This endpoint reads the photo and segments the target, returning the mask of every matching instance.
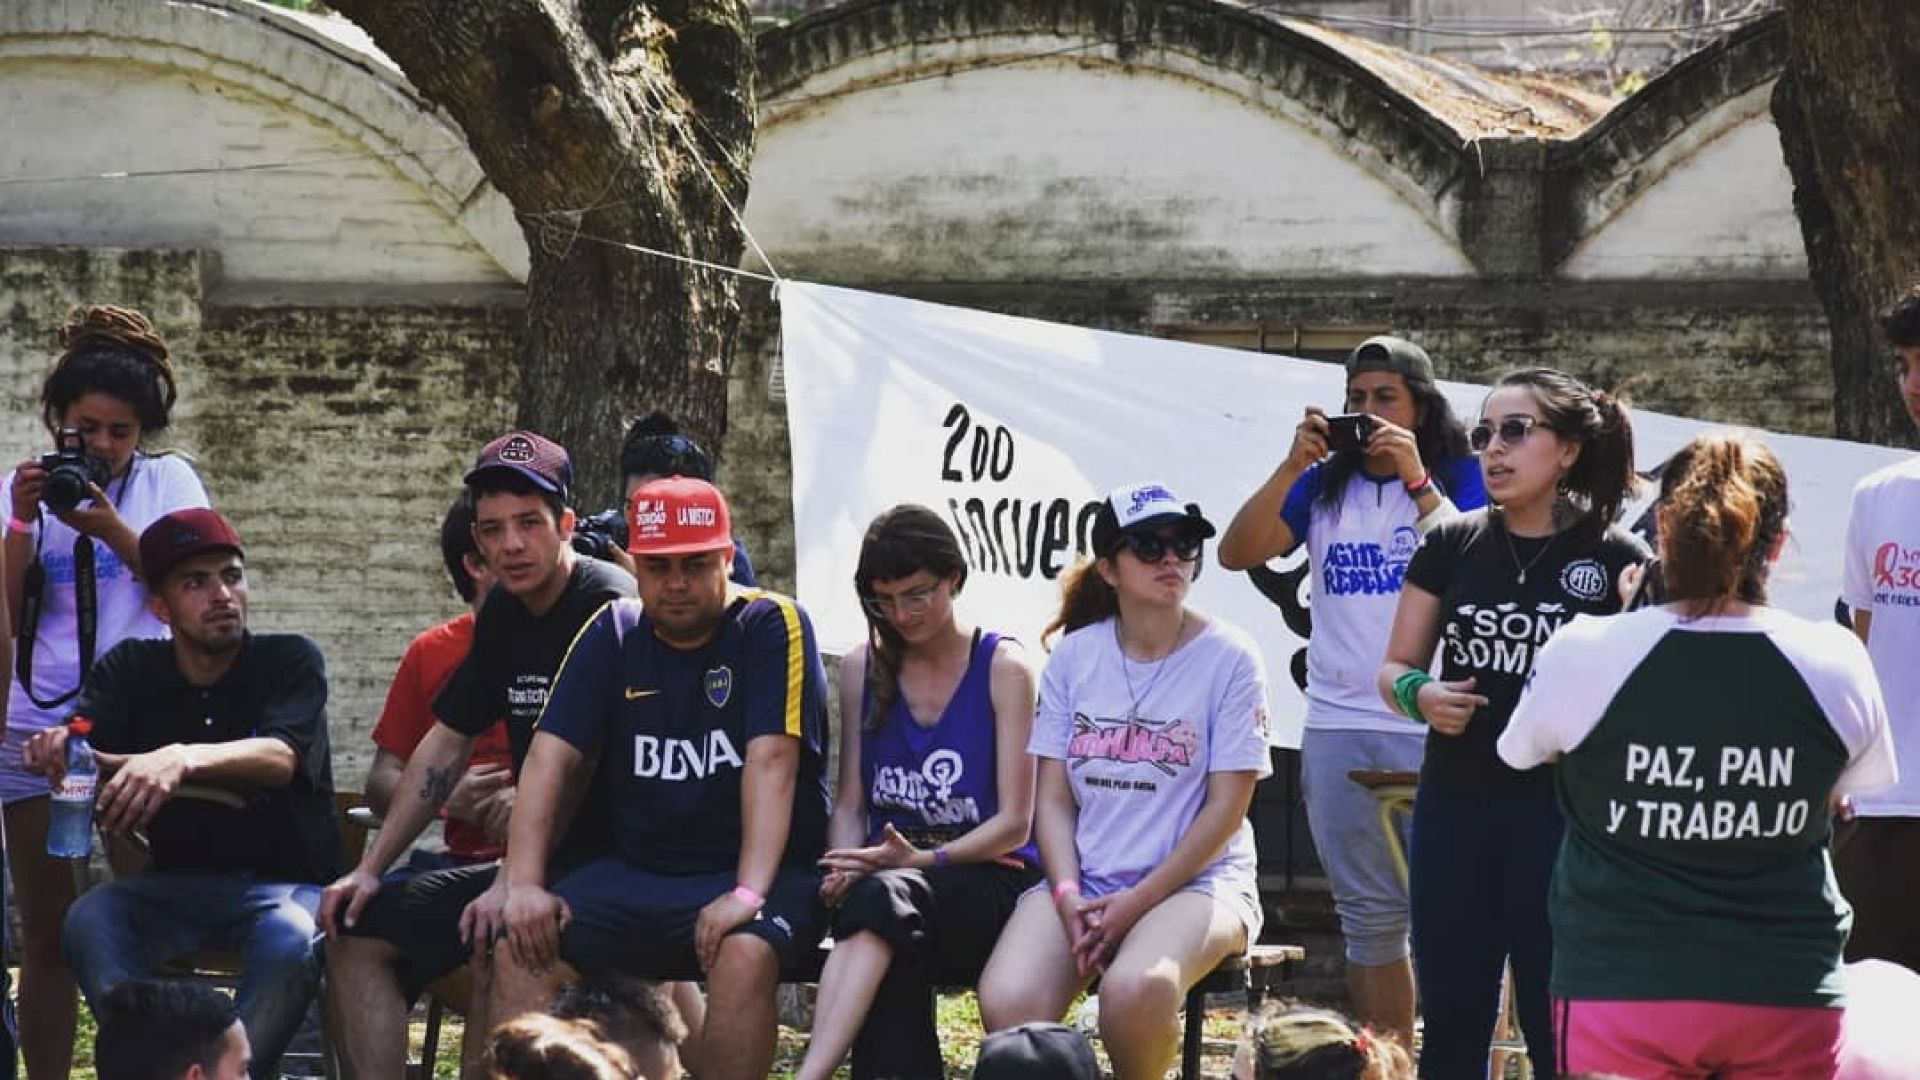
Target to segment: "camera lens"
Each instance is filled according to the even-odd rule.
[[[69,465],[62,465],[48,472],[41,498],[49,508],[63,511],[72,509],[88,496],[88,479],[79,468]]]

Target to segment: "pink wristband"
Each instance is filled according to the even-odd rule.
[[[13,516],[8,523],[8,530],[15,533],[26,534],[32,534],[33,522]]]
[[[1433,478],[1431,472],[1427,472],[1415,484],[1405,485],[1405,489],[1410,496],[1418,496],[1433,487]]]
[[[1056,903],[1067,894],[1079,895],[1081,891],[1079,883],[1075,880],[1064,880],[1055,884],[1051,890]]]
[[[765,904],[765,898],[744,884],[737,884],[731,892],[731,895],[757,910],[763,908]]]

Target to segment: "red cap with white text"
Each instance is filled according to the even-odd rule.
[[[719,489],[704,481],[680,475],[652,480],[635,489],[628,510],[629,552],[635,556],[691,554],[733,548],[729,508]]]

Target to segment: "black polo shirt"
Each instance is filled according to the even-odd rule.
[[[327,686],[323,655],[313,642],[300,635],[246,635],[234,665],[213,686],[193,686],[178,669],[171,640],[127,640],[112,649],[91,668],[73,713],[92,720],[94,748],[118,754],[145,753],[174,743],[216,744],[254,737],[278,738],[297,755],[293,778],[284,788],[234,789],[246,802],[238,810],[199,799],[172,799],[155,815],[147,830],[155,871],[248,873],[269,881],[326,883],[339,874],[343,858],[333,796],[326,712]]]

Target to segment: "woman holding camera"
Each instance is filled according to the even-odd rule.
[[[1379,824],[1372,793],[1349,779],[1352,770],[1418,771],[1425,732],[1382,706],[1374,683],[1408,562],[1423,533],[1455,512],[1484,505],[1485,490],[1463,428],[1435,384],[1432,362],[1419,345],[1384,335],[1361,344],[1347,361],[1346,417],[1332,417],[1309,407],[1284,461],[1238,512],[1220,540],[1219,561],[1229,570],[1249,569],[1306,544],[1313,584],[1313,632],[1307,644],[1307,707],[1302,748],[1302,785],[1316,849],[1325,863],[1345,943],[1347,981],[1359,1019],[1411,1049],[1414,1017],[1414,976],[1409,959],[1407,890]]]
[[[6,596],[16,638],[17,661],[7,709],[7,735],[0,749],[0,796],[24,935],[18,1002],[28,1080],[67,1076],[71,1064],[75,1017],[74,983],[60,951],[61,924],[74,895],[70,870],[46,853],[49,807],[47,782],[21,767],[20,751],[32,733],[62,721],[90,664],[124,639],[167,637],[167,627],[149,611],[139,574],[138,535],[149,523],[176,509],[207,506],[206,491],[190,466],[180,456],[147,454],[141,443],[167,428],[177,389],[167,346],[145,314],[115,306],[73,308],[58,338],[63,350],[41,386],[42,419],[55,440],[55,453],[22,461],[6,480],[11,509],[4,549]]]

